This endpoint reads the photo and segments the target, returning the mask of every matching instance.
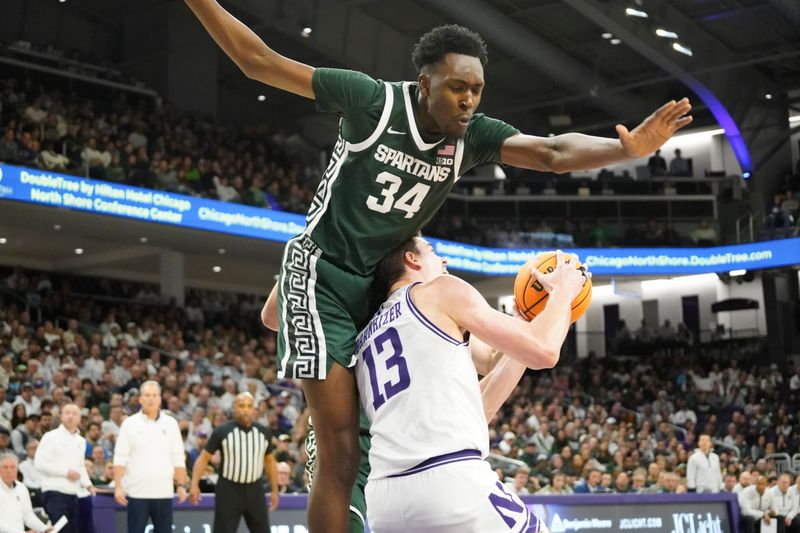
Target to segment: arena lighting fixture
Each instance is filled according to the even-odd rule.
[[[748,179],[751,177],[751,172],[749,171],[744,171],[742,175],[743,179],[747,180]]]
[[[148,242],[148,238],[143,236],[144,237],[140,237],[139,242],[140,240],[140,243],[144,244]]]
[[[765,99],[770,100],[774,97],[773,96],[771,93],[766,93],[765,95]]]
[[[678,42],[674,42],[671,47],[676,51],[683,54],[691,57],[693,54],[692,50]]]
[[[789,123],[800,121],[800,115],[795,116],[789,117]]]
[[[305,38],[309,38],[314,30],[309,26],[304,26],[301,31],[301,36]]]
[[[7,239],[3,237],[1,237],[0,240],[0,245],[6,244],[7,243]]]
[[[621,39],[617,38],[614,38],[610,40],[610,43],[613,45],[618,45],[621,43]]]
[[[657,36],[670,39],[676,39],[678,38],[678,34],[674,32],[660,28],[658,28],[655,32]]]
[[[222,255],[226,254],[226,249],[224,248],[219,248],[218,251],[219,254]]]
[[[63,227],[59,224],[54,224],[53,229],[55,231],[60,231],[62,228]]]
[[[80,248],[76,248],[75,247],[74,252],[77,255],[81,255],[84,253],[84,249]]]
[[[218,273],[222,271],[222,267],[217,265],[216,265],[212,267],[212,271],[215,273]]]
[[[257,100],[260,102],[262,102],[266,100],[266,96],[262,94],[263,95],[258,95]]]
[[[728,273],[732,277],[744,276],[747,272],[747,270],[745,269],[736,269],[738,270],[733,270]]]
[[[604,39],[611,39],[613,36],[613,34],[608,32],[604,32],[606,33],[602,33],[601,36]]]
[[[634,8],[628,7],[625,11],[626,15],[631,16],[642,18],[648,18],[649,16],[646,12]]]

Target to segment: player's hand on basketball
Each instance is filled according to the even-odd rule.
[[[128,502],[125,496],[125,493],[122,487],[116,487],[114,491],[114,497],[117,503],[121,505],[125,506],[129,503]]]
[[[687,97],[677,101],[671,101],[661,107],[648,117],[639,125],[631,131],[621,124],[616,125],[616,130],[626,155],[631,158],[643,157],[652,153],[659,148],[678,130],[691,123],[693,119],[691,115],[687,115],[691,109],[691,105]]]
[[[200,489],[198,484],[192,484],[190,488],[189,495],[189,500],[191,504],[195,505],[199,504],[202,498]]]
[[[577,256],[570,254],[566,254],[560,250],[556,250],[556,267],[552,272],[546,273],[541,272],[534,268],[531,269],[532,276],[541,283],[545,290],[552,295],[554,291],[561,292],[565,292],[570,300],[574,299],[578,294],[587,278],[591,278],[591,273],[585,270],[583,271],[574,267],[573,259],[577,261]]]
[[[181,486],[177,488],[178,502],[179,503],[184,503],[187,499],[187,491],[185,487]]]
[[[275,491],[274,491],[270,493],[270,502],[269,511],[271,512],[277,510],[279,506],[279,493]]]

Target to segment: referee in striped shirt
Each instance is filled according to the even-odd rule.
[[[234,420],[215,429],[194,465],[189,498],[195,506],[200,500],[199,482],[212,456],[218,449],[221,453],[220,474],[216,489],[214,531],[223,532],[236,532],[242,515],[251,533],[266,533],[270,531],[262,477],[267,474],[271,488],[270,510],[277,510],[279,494],[276,463],[272,453],[272,433],[267,427],[254,422],[254,398],[249,392],[243,392],[236,396],[233,406]]]

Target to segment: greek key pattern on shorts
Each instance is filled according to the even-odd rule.
[[[341,164],[341,160],[344,156],[346,144],[345,140],[340,135],[334,148],[331,158],[319,184],[311,203],[306,219],[308,227],[314,228],[316,219],[322,216],[327,207],[331,193],[330,189],[339,171]]]
[[[309,282],[312,275],[311,268],[311,258],[318,253],[318,248],[307,237],[302,239],[290,245],[284,275],[284,304],[289,310],[289,319],[291,323],[289,344],[286,348],[291,352],[288,365],[292,370],[288,373],[294,378],[319,378],[318,367],[321,356],[318,336],[324,333],[315,329],[316,325],[311,312],[309,298]]]

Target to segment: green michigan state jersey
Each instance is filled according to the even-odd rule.
[[[479,114],[473,115],[463,138],[426,139],[416,115],[417,84],[413,82],[383,82],[356,71],[319,68],[314,71],[312,82],[318,110],[340,113],[339,138],[308,213],[305,232],[320,249],[328,261],[356,274],[370,275],[381,258],[390,250],[423,228],[443,204],[452,187],[461,175],[477,165],[500,161],[500,148],[504,140],[519,131],[505,123]]]

